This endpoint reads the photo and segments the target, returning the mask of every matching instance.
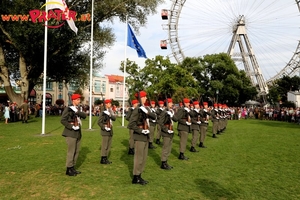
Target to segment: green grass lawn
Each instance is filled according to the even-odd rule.
[[[63,127],[60,123],[60,117],[54,116],[46,116],[46,135],[41,135],[41,118],[31,118],[28,124],[16,123],[5,124],[1,120],[0,127],[0,199],[131,199],[223,199],[300,199],[300,155],[300,125],[285,122],[250,120],[229,121],[227,129],[224,134],[215,139],[211,137],[211,123],[209,128],[205,144],[208,148],[202,149],[197,153],[189,152],[191,136],[190,134],[186,154],[190,159],[186,161],[178,160],[179,138],[176,133],[171,154],[167,162],[175,168],[168,171],[160,169],[161,146],[153,150],[149,150],[148,158],[143,178],[150,182],[144,186],[131,184],[133,156],[127,155],[129,134],[128,129],[121,127],[121,117],[114,124],[114,136],[109,160],[114,162],[110,165],[99,165],[101,138],[96,116],[92,118],[92,130],[88,130],[89,119],[83,120],[83,138],[77,168],[83,173],[75,177],[65,176],[66,142],[61,135]]]

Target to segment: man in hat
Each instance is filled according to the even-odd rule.
[[[156,129],[157,119],[155,105],[155,101],[151,101],[151,109],[150,107],[151,112],[155,114],[156,118],[154,119],[150,119],[149,122],[150,126],[149,131],[150,129],[149,140],[149,149],[154,149],[156,148],[153,144],[155,129]]]
[[[218,129],[219,119],[220,115],[219,117],[218,104],[214,104],[214,108],[211,112],[211,120],[213,124],[212,129],[213,136],[211,137],[216,138],[217,138],[216,134],[218,133]]]
[[[20,107],[20,108],[22,115],[22,123],[28,123],[27,120],[28,120],[29,108],[28,101],[26,100],[24,100],[24,102]]]
[[[134,155],[134,144],[133,133],[133,129],[130,129],[127,125],[127,127],[129,130],[129,149],[128,154],[130,155]],[[138,105],[138,100],[135,99],[131,101],[131,103],[132,107],[129,108],[127,113],[126,116],[126,120],[129,121],[130,121],[130,118],[133,111]]]
[[[141,176],[144,170],[148,154],[149,138],[149,118],[152,119],[156,119],[156,115],[155,114],[151,112],[150,108],[144,106],[145,101],[146,103],[147,98],[147,94],[145,91],[141,91],[137,93],[136,92],[135,97],[139,99],[140,103],[140,106],[133,110],[129,121],[128,128],[134,130],[133,135],[135,143],[134,162],[133,171],[133,175],[132,184],[139,184],[144,185],[148,183],[148,181],[144,180]]]
[[[179,159],[184,160],[188,160],[189,158],[183,155],[186,149],[186,146],[188,138],[188,135],[190,131],[191,125],[190,108],[189,110],[190,100],[191,99],[185,98],[183,100],[183,107],[178,109],[177,113],[175,115],[175,119],[178,120],[178,124],[177,129],[179,134],[180,140],[180,146],[179,148],[180,154],[178,158]]]
[[[86,119],[86,114],[85,112],[81,112],[78,110],[78,106],[82,97],[78,94],[73,94],[71,97],[72,101],[72,105],[65,108],[62,114],[61,119],[61,124],[65,127],[62,134],[66,139],[67,147],[67,152],[66,165],[67,169],[66,171],[66,175],[73,176],[77,176],[75,175],[82,173],[75,169],[75,167],[79,154],[82,134],[81,133],[81,128],[82,124],[80,118]]]
[[[199,147],[202,148],[206,148],[206,146],[204,146],[204,141],[206,137],[206,135],[208,124],[209,117],[210,113],[208,108],[208,104],[207,102],[203,102],[203,106],[205,106],[201,109],[200,110],[200,114],[201,118],[200,116],[201,121],[200,128],[200,137],[199,141],[200,139]]]
[[[111,99],[107,99],[104,101],[105,107],[105,109],[100,113],[98,121],[98,125],[100,126],[100,131],[102,138],[101,153],[101,157],[100,164],[110,164],[113,163],[108,160],[108,156],[110,151],[112,140],[113,132],[113,128],[112,121],[114,121],[117,119],[116,118],[112,109]]]
[[[158,121],[162,112],[165,108],[164,107],[164,103],[163,101],[159,101],[158,103],[159,105],[159,107],[156,111],[157,119]],[[158,144],[160,144],[161,132],[161,127],[159,126],[157,126],[156,141],[155,143]]]
[[[168,164],[167,161],[169,156],[171,152],[173,139],[174,135],[173,126],[173,121],[171,120],[178,121],[175,119],[174,112],[172,109],[173,103],[171,98],[168,98],[167,101],[167,109],[163,110],[158,121],[158,126],[160,126],[161,130],[161,135],[163,139],[163,144],[161,158],[161,169],[169,170],[173,168],[173,167]]]
[[[197,143],[199,136],[200,126],[201,122],[200,109],[199,102],[197,101],[193,101],[194,109],[190,111],[191,118],[192,124],[191,123],[192,136],[190,152],[199,152],[199,151],[195,149],[195,147]]]

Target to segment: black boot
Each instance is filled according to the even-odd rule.
[[[166,161],[162,161],[161,165],[161,169],[170,170],[171,170],[171,167],[167,165]]]
[[[105,157],[106,163],[107,164],[112,164],[112,162],[108,160],[107,156]]]
[[[159,145],[160,143],[160,139],[156,139],[156,142],[155,143]]]
[[[142,182],[144,182],[144,184],[148,184],[148,181],[144,180],[141,176],[141,175],[142,174],[138,175],[138,179]]]
[[[73,169],[73,167],[67,167],[66,171],[66,175],[71,176],[76,176],[77,174]]]
[[[215,135],[217,134],[212,134],[214,135],[211,137],[215,138],[219,138]]]
[[[129,148],[128,154],[130,155],[134,155],[134,148]]]
[[[192,146],[191,145],[190,152],[200,152],[197,150]]]
[[[144,181],[140,176],[141,175],[134,175],[132,180],[132,184],[139,184],[144,185],[148,183],[149,182]]]
[[[113,163],[109,161],[106,156],[102,156],[101,159],[100,164],[110,164]]]
[[[72,170],[77,174],[81,174],[81,172],[76,170],[73,165]]]
[[[184,155],[185,154],[180,152],[180,154],[178,158],[178,159],[183,160],[188,160],[189,158],[184,156]]]
[[[148,148],[151,149],[155,149],[157,147],[153,146],[152,142],[149,142],[149,144]]]
[[[204,146],[203,142],[200,142],[199,147],[202,148],[206,148],[208,147]]]
[[[220,135],[221,133],[221,131],[217,131],[217,134]]]
[[[173,166],[170,166],[166,160],[166,162],[167,166],[172,169],[173,169]]]

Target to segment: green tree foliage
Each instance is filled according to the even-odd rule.
[[[19,103],[26,99],[30,90],[39,82],[43,72],[44,52],[44,28],[43,23],[39,23],[16,21],[0,21],[0,81],[4,83],[4,88],[11,99]],[[55,29],[48,29],[48,44],[47,49],[48,53],[47,66],[47,77],[55,81],[59,81],[63,80],[67,82],[75,80],[85,83],[89,72],[90,52],[89,44],[91,36],[91,21],[75,21],[78,28],[77,36],[66,23],[61,28]],[[104,48],[112,46],[115,41],[115,37],[109,24],[118,19],[123,22],[125,21],[125,16],[129,15],[129,21],[137,31],[138,27],[146,25],[148,15],[155,13],[157,5],[163,0],[150,0],[146,1],[134,0],[123,1],[115,0],[103,0],[94,2],[94,68],[101,68],[101,61],[105,53]],[[22,14],[27,15],[31,9],[39,9],[44,5],[45,1],[31,0],[2,0],[0,3],[0,15],[14,15]],[[77,12],[77,17],[85,16],[91,12],[91,0],[72,0],[67,2],[69,9]],[[14,93],[11,87],[11,80],[21,80],[22,84],[21,91],[21,95]],[[49,19],[49,25],[58,25],[60,22],[54,19]],[[102,22],[107,22],[104,26]]]

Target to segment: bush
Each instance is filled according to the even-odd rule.
[[[64,100],[62,99],[57,99],[56,102],[57,105],[63,105],[64,104]]]

